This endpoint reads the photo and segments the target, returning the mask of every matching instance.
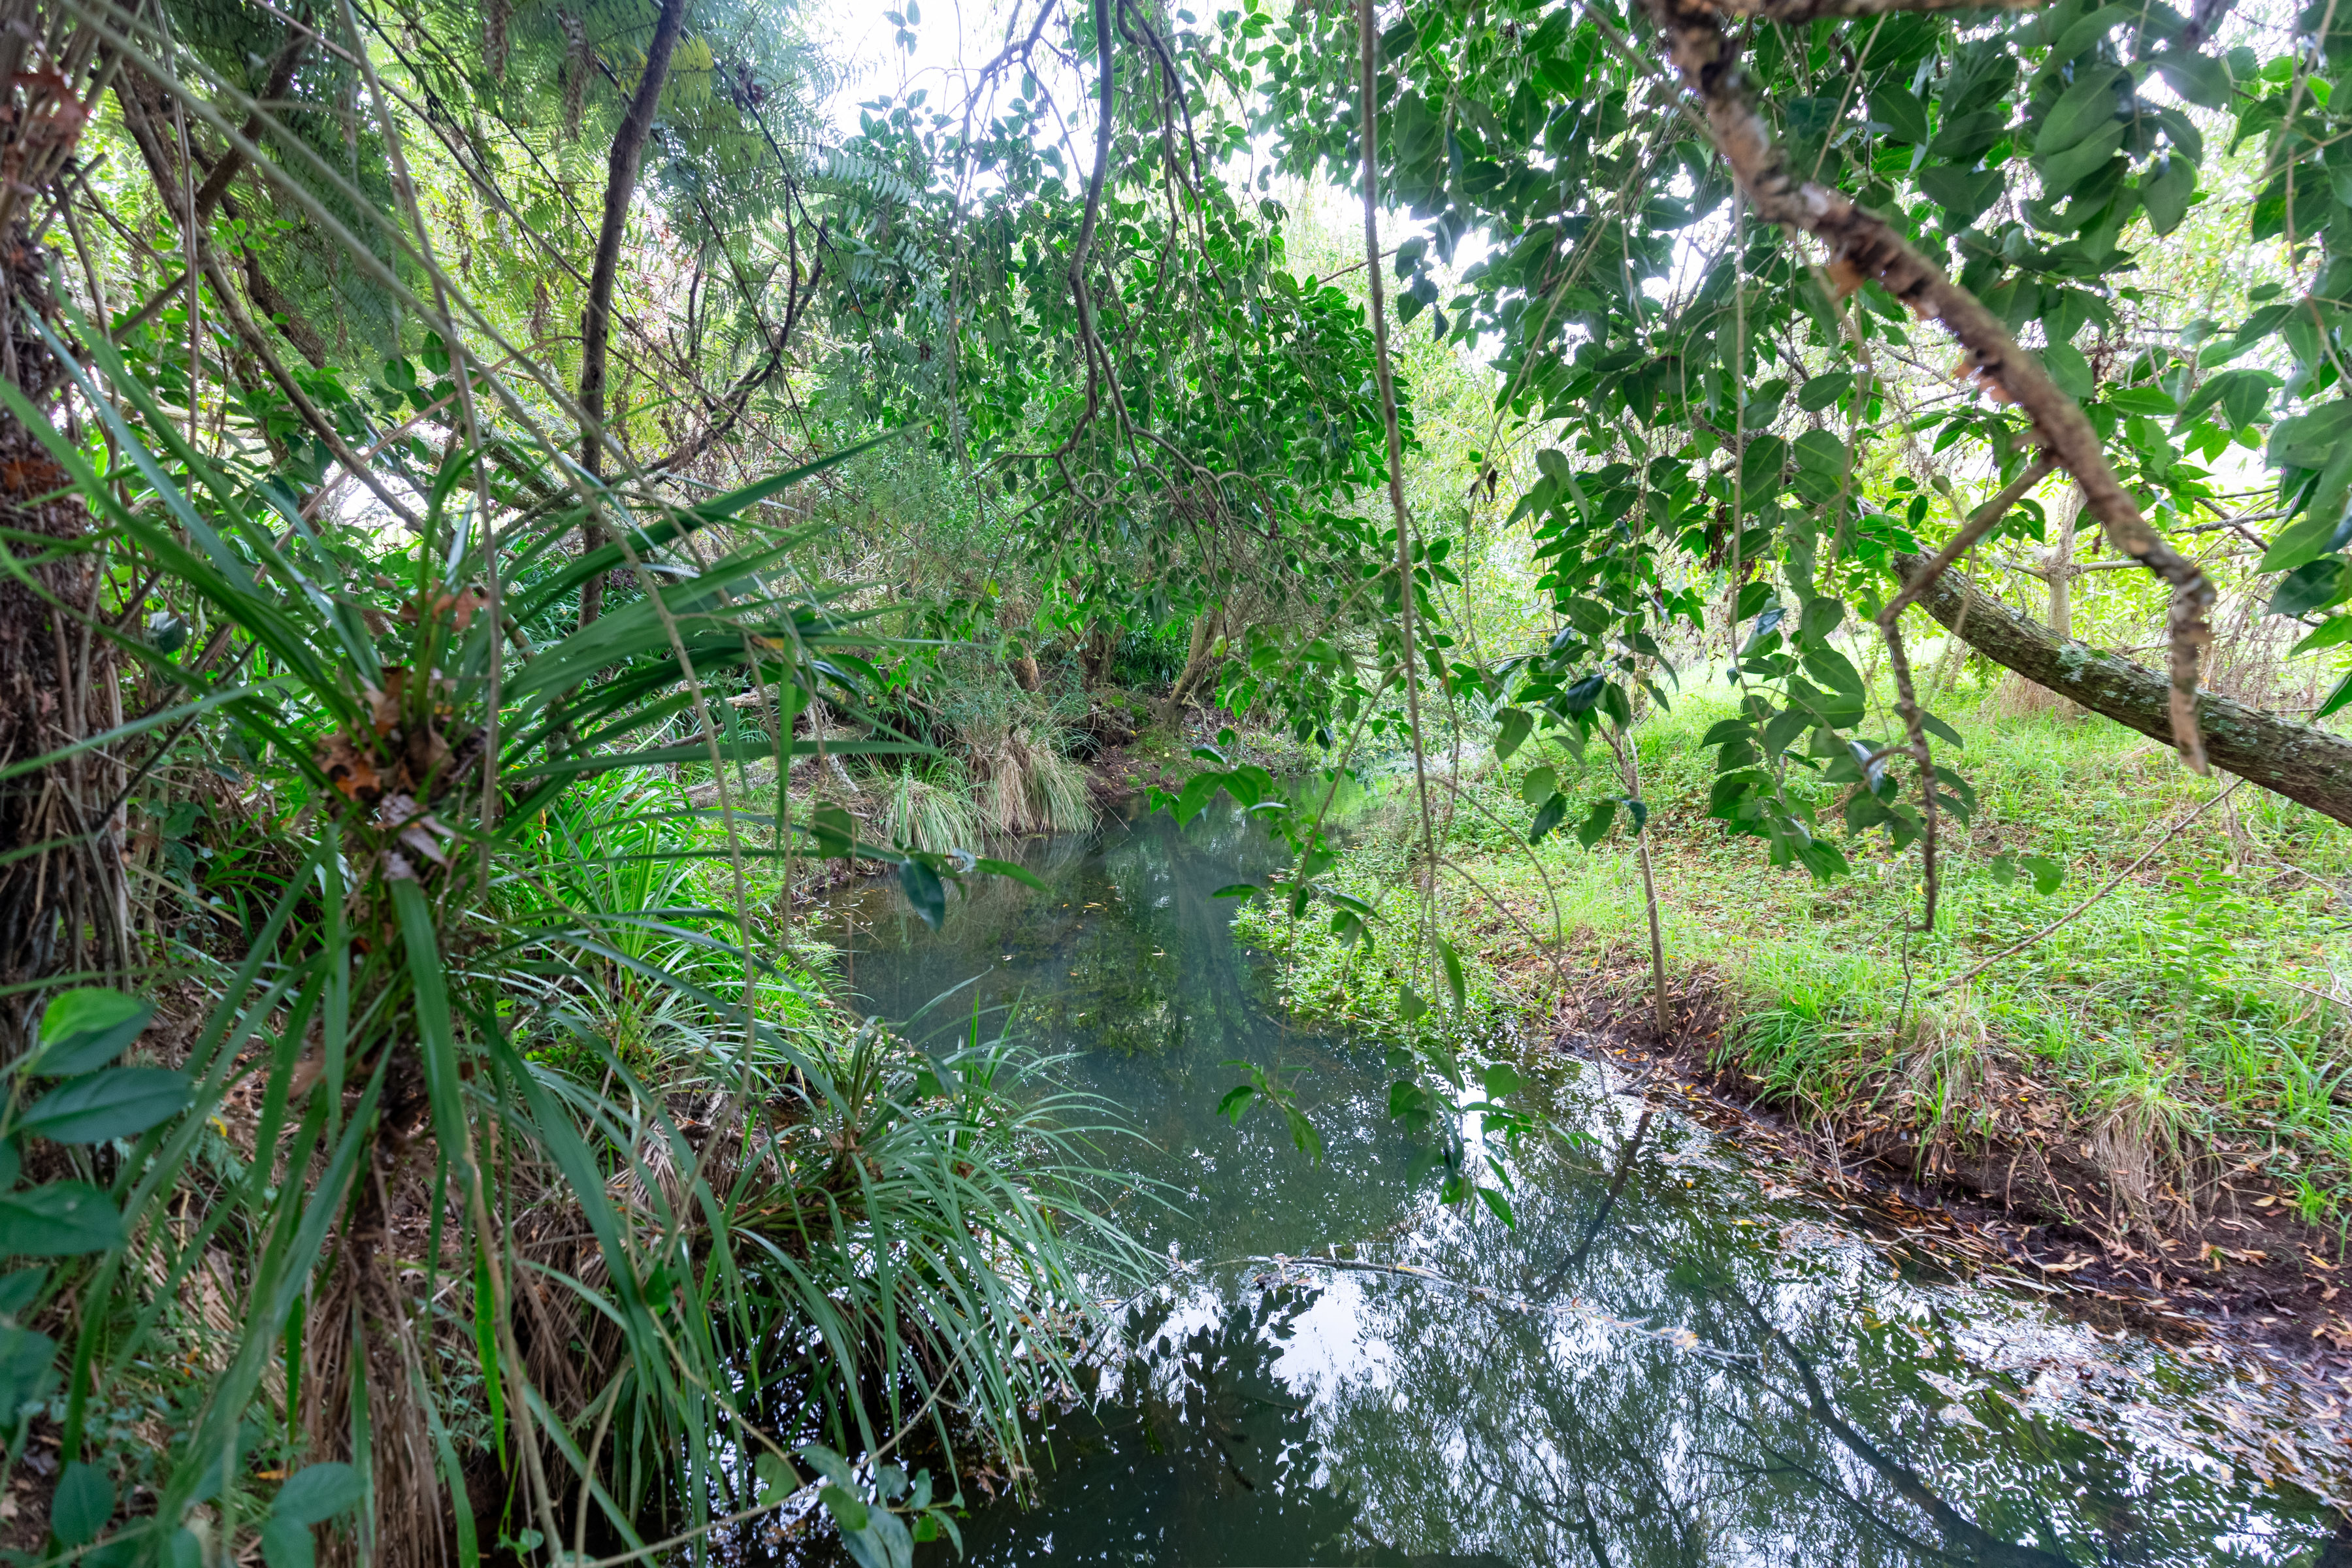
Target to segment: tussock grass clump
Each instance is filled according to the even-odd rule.
[[[1097,817],[1085,770],[1063,753],[1059,747],[1031,728],[1013,727],[973,750],[973,764],[982,776],[977,802],[981,817],[991,831],[1006,837],[1033,832],[1081,832],[1092,826]]]
[[[880,808],[879,825],[888,842],[934,853],[974,848],[982,842],[986,830],[980,811],[971,798],[969,782],[961,768],[950,763],[934,769],[933,776],[926,777],[910,769],[890,777]]]

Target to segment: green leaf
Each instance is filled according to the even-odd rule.
[[[1029,869],[1015,863],[987,858],[975,858],[972,869],[981,872],[1006,877],[1039,891],[1051,891],[1049,885]]]
[[[1523,802],[1532,806],[1540,805],[1558,791],[1558,782],[1554,769],[1547,765],[1531,770],[1521,781],[1518,793]]]
[[[1466,990],[1463,965],[1458,952],[1451,942],[1440,937],[1436,944],[1454,1010],[1459,1016],[1466,1008]]]
[[[837,1486],[826,1486],[816,1492],[816,1500],[825,1505],[825,1510],[845,1531],[856,1533],[870,1523],[870,1510],[866,1505],[866,1500]]]
[[[1524,710],[1517,708],[1506,708],[1497,714],[1497,732],[1494,750],[1498,760],[1507,760],[1525,742],[1533,730],[1533,717]]]
[[[23,1111],[14,1131],[35,1133],[57,1142],[92,1143],[137,1134],[179,1112],[191,1101],[191,1091],[184,1075],[159,1068],[115,1068],[68,1081],[42,1097]]]
[[[2267,447],[2267,459],[2273,468],[2324,468],[2345,449],[2347,436],[2352,436],[2352,400],[2338,400],[2300,416],[2279,422],[2272,430]]]
[[[2282,580],[2270,601],[2269,613],[2275,616],[2300,616],[2336,603],[2352,591],[2352,564],[2340,556],[2332,556],[2303,565]]]
[[[2176,48],[2155,55],[2151,63],[2179,97],[2201,108],[2219,109],[2229,101],[2232,84],[2228,68],[2220,60],[2195,51]]]
[[[56,1377],[54,1363],[58,1343],[49,1336],[20,1328],[0,1330],[0,1430],[12,1429],[24,1405],[46,1396]]]
[[[1220,1100],[1216,1107],[1216,1114],[1226,1118],[1236,1126],[1258,1091],[1254,1085],[1244,1083],[1227,1091]]]
[[[1777,436],[1766,434],[1753,437],[1742,456],[1739,469],[1744,505],[1751,508],[1778,490],[1788,451],[1787,445]]]
[[[2084,69],[2043,118],[2034,138],[2033,152],[2036,160],[2048,160],[2075,148],[2117,124],[2117,86],[2126,75],[2118,67],[2095,67]],[[2054,192],[2046,199],[2056,200]]]
[[[1557,828],[1565,816],[1569,804],[1565,795],[1555,793],[1538,812],[1529,829],[1528,841],[1531,845],[1539,844],[1545,837]]]
[[[2195,191],[2196,169],[2189,158],[2174,152],[2160,156],[2140,181],[2139,193],[2152,229],[2158,237],[2168,235],[2184,220]]]
[[[1833,404],[1844,395],[1853,384],[1854,376],[1849,372],[1834,372],[1810,377],[1799,391],[1798,401],[1800,407],[1806,412],[1819,412]]]
[[[1832,635],[1843,622],[1846,610],[1843,601],[1832,596],[1818,595],[1806,602],[1801,619],[1801,637],[1807,642],[1817,642]]]
[[[2041,358],[2053,381],[2062,393],[2078,402],[2089,400],[2095,389],[2095,376],[2084,356],[2070,343],[2053,341],[2041,351]]]
[[[303,1467],[287,1479],[271,1503],[271,1515],[306,1526],[326,1522],[357,1507],[364,1495],[361,1478],[351,1465],[340,1462],[322,1462]]]
[[[54,997],[42,1013],[39,1034],[40,1045],[30,1069],[52,1077],[70,1076],[96,1069],[112,1061],[136,1039],[154,1013],[153,1005],[112,990],[82,987]]]
[[[2016,864],[2013,857],[2008,854],[2001,854],[1994,857],[1989,866],[1990,874],[1995,884],[2004,888],[2013,885],[2016,878]]]
[[[1495,1063],[1485,1068],[1481,1074],[1482,1086],[1488,1099],[1497,1100],[1515,1092],[1522,1086],[1522,1079],[1514,1068],[1508,1063]]]
[[[899,868],[902,888],[911,906],[927,925],[935,931],[942,926],[946,910],[946,894],[940,878],[930,867],[917,859],[908,859]]]
[[[78,1182],[56,1182],[0,1195],[0,1256],[51,1257],[79,1255],[107,1250],[120,1244],[123,1235],[121,1219],[109,1195],[96,1188]]]
[[[2314,716],[2315,721],[2329,717],[2352,703],[2352,671],[2348,671],[2323,701]]]
[[[2110,121],[2081,142],[2040,163],[2044,201],[2053,205],[2074,192],[2074,188],[2109,163],[2122,146],[2129,123],[2121,120]]]
[[[1943,207],[1956,225],[1967,225],[2000,197],[2004,184],[2003,172],[1996,168],[1976,173],[1946,163],[1922,168],[1916,177],[1921,190]]]
[[[2320,506],[2327,498],[2315,492],[2336,489],[2336,480],[2325,473],[2315,489],[2313,507],[2302,516],[2278,531],[2256,568],[2261,573],[2294,571],[2352,543],[2352,505]],[[2352,462],[2345,465],[2347,478],[2352,478]]]
[[[2038,856],[2025,856],[2019,858],[2018,865],[2031,874],[2037,895],[2047,896],[2058,890],[2064,883],[2066,872],[2063,864],[2047,857]]]
[[[1923,711],[1921,715],[1922,724],[1927,733],[1956,747],[1964,747],[1965,743],[1958,731],[1932,713]]]
[[[1399,1001],[1399,1012],[1403,1020],[1409,1023],[1417,1021],[1433,1010],[1430,1004],[1409,984],[1401,986]]]
[[[76,1460],[66,1463],[50,1503],[50,1528],[60,1543],[68,1548],[81,1547],[94,1541],[114,1513],[117,1494],[110,1476],[100,1468]]]
[[[1585,848],[1591,849],[1605,836],[1614,820],[1618,801],[1615,797],[1605,797],[1594,805],[1584,821],[1575,831],[1575,837]]]
[[[1885,129],[1885,133],[1892,141],[1913,144],[1924,142],[1928,139],[1928,120],[1927,107],[1916,94],[1898,87],[1889,87],[1868,94],[1867,104],[1871,119]]]
[[[757,1489],[757,1504],[762,1507],[772,1507],[782,1503],[796,1488],[798,1479],[786,1459],[781,1454],[763,1450],[754,1458],[753,1470]]]
[[[1190,778],[1178,795],[1173,815],[1180,825],[1187,823],[1201,813],[1227,784],[1227,775],[1222,772],[1205,771]]]
[[[2294,657],[2305,652],[2320,650],[2352,641],[2352,615],[2337,615],[2330,617],[2288,650],[2288,657]]]
[[[1516,1217],[1507,1196],[1500,1191],[1481,1185],[1475,1188],[1478,1196],[1492,1214],[1507,1226],[1516,1227]]]
[[[1214,890],[1210,896],[1214,899],[1234,898],[1247,898],[1263,890],[1258,885],[1245,882],[1226,885]]]

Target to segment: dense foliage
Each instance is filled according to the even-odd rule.
[[[1940,824],[1970,816],[1975,791],[1903,637],[2001,651],[1940,607],[1968,573],[2028,580],[2060,692],[2347,823],[2352,772],[2334,716],[2352,705],[2352,147],[2331,100],[2352,58],[2352,16],[2074,0],[1966,11],[1932,0],[1488,0],[1190,12],[1128,0],[1019,0],[985,62],[838,115],[834,61],[798,16],[759,0],[300,5],[13,0],[5,12],[0,371],[0,1426],[58,1449],[55,1494],[19,1547],[111,1563],[640,1555],[815,1487],[861,1562],[898,1563],[944,1528],[972,1456],[1020,1451],[1023,1406],[1061,1386],[1089,1270],[1127,1266],[1086,1136],[1112,1110],[1058,1097],[1004,1041],[931,1058],[847,1009],[794,904],[836,868],[884,867],[934,924],[1005,837],[1092,820],[1077,762],[1207,706],[1286,745],[1297,779],[1228,735],[1154,802],[1188,819],[1223,795],[1289,840],[1260,913],[1391,955],[1393,1107],[1450,1201],[1512,1216],[1502,1145],[1530,1133],[1509,1072],[1465,1055],[1482,979],[1434,911],[1457,807],[1507,846],[1634,837],[1663,1023],[1665,972],[1634,722],[1722,677],[1705,812],[1796,876],[1898,864],[1906,904],[1937,931]],[[1403,910],[1346,880],[1326,817],[1347,775],[1380,762],[1409,781]],[[1225,1109],[1271,1102],[1316,1146],[1286,1085],[1255,1068]],[[1461,787],[1464,757],[1521,753],[1509,794]],[[2053,862],[2002,858],[2002,880],[2055,884]],[[937,36],[908,4],[895,47]]]

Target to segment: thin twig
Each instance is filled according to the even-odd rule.
[[[1952,990],[1998,963],[2038,942],[2089,909],[2153,858],[2157,852],[2213,807],[2229,799],[2246,781],[2240,777],[2160,837],[2146,852],[2074,909],[2030,936],[1989,957],[1963,973],[1931,989],[1930,995]]]

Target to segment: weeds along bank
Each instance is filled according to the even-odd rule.
[[[878,857],[938,908],[956,858],[868,841],[845,813],[748,821],[749,767],[865,699],[859,616],[782,569],[805,534],[731,527],[756,491],[647,511],[616,538],[571,550],[593,510],[542,505],[500,534],[510,574],[482,560],[473,448],[443,451],[414,538],[293,525],[245,468],[192,447],[148,381],[96,341],[115,450],[136,454],[140,487],[98,470],[103,453],[21,408],[97,528],[65,545],[167,601],[120,672],[125,707],[184,743],[98,777],[134,824],[117,899],[70,910],[85,968],[16,989],[0,1170],[0,1395],[11,1451],[47,1457],[43,1485],[13,1490],[4,1544],[105,1562],[474,1563],[486,1555],[624,1552],[822,1486],[845,1532],[877,1554],[946,1529],[961,1458],[1020,1457],[1020,1410],[1060,1384],[1081,1259],[1118,1261],[1119,1237],[1090,1218],[1102,1183],[1082,1143],[1103,1109],[1055,1093],[1017,1050],[980,1038],[947,1060],[928,1059],[836,1002],[821,955],[795,948],[785,894],[796,864]],[[583,584],[692,532],[696,568],[625,577],[593,620],[569,610]],[[925,753],[868,734],[790,744],[822,763]],[[1045,771],[1010,723],[1001,754]]]
[[[1730,706],[1695,692],[1632,731],[1660,906],[1675,1037],[1662,1045],[1667,1059],[1903,1171],[2015,1202],[2034,1219],[2074,1218],[2165,1267],[2210,1267],[2210,1248],[2321,1253],[2336,1262],[2352,1210],[2352,1005],[2346,955],[2352,831],[2263,792],[2187,777],[2156,746],[2100,720],[1978,711],[1999,689],[1948,705],[1977,805],[1963,844],[1950,841],[1937,931],[1917,933],[1917,859],[1883,859],[1850,846],[1856,874],[1822,884],[1707,816],[1715,768],[1698,742]],[[1472,1009],[1576,1040],[1662,1049],[1652,1020],[1649,935],[1629,813],[1621,809],[1588,849],[1574,832],[1599,802],[1628,793],[1618,761],[1597,738],[1580,761],[1549,746],[1433,774],[1439,930],[1467,957]],[[1397,945],[1358,946],[1261,902],[1242,914],[1242,934],[1279,959],[1272,984],[1294,1011],[1378,1032],[1409,1031],[1399,1004],[1423,856],[1408,766],[1356,821],[1328,882],[1380,909]],[[1526,825],[1554,783],[1570,802],[1560,827],[1530,850]],[[2127,872],[2080,913],[2039,941],[2026,941]]]
[[[550,1540],[604,1554],[772,1500],[847,1456],[884,1455],[869,1544],[937,1532],[961,1460],[1019,1458],[1019,1410],[1063,1385],[1064,1331],[1081,1320],[1074,1268],[1117,1259],[1119,1241],[1087,1217],[1102,1176],[1085,1156],[1104,1109],[1056,1094],[1019,1050],[982,1038],[936,1063],[834,1001],[823,952],[798,949],[774,915],[777,873],[753,874],[748,928],[712,909],[713,834],[667,791],[604,777],[558,792],[505,830],[480,879],[461,854],[442,877],[394,879],[328,835],[290,836],[257,823],[213,845],[194,898],[163,898],[157,939],[182,973],[159,1015],[114,991],[80,989],[49,1004],[37,1052],[20,1068],[14,1130],[30,1186],[4,1217],[11,1248],[61,1256],[8,1278],[16,1440],[76,1455],[10,1525],[19,1538],[131,1552],[151,1535],[262,1541],[278,1563],[294,1528],[332,1559],[441,1563]],[[220,917],[213,899],[253,911],[250,930]]]

